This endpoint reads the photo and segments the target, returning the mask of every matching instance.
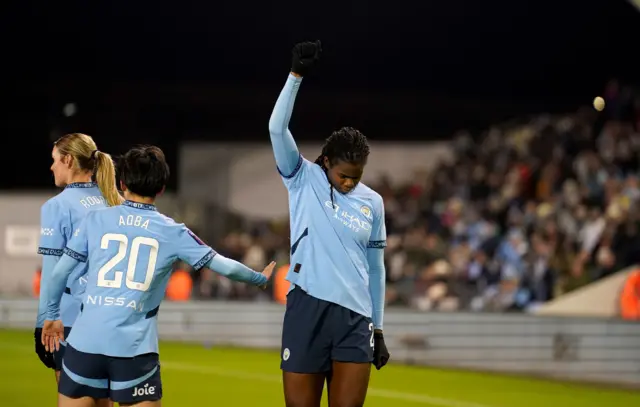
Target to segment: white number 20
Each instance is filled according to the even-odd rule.
[[[370,342],[370,347],[373,348],[374,348],[374,334],[373,323],[370,323],[369,325],[369,329],[371,333]]]
[[[127,288],[140,291],[147,291],[150,287],[153,277],[157,260],[159,246],[159,242],[155,239],[147,237],[138,236],[132,240],[130,250],[125,282]],[[101,248],[107,250],[111,241],[119,242],[118,253],[102,266],[98,273],[97,287],[118,288],[122,287],[123,271],[114,271],[113,278],[107,278],[107,274],[111,271],[126,257],[128,246],[128,239],[126,235],[121,234],[107,233],[101,238]],[[144,282],[141,283],[134,281],[135,272],[137,264],[139,251],[142,244],[150,247],[149,257]]]

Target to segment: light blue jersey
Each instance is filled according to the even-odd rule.
[[[335,303],[372,319],[377,329],[382,329],[384,304],[385,274],[383,259],[383,249],[386,245],[386,234],[382,196],[360,182],[349,194],[333,193],[333,200],[326,174],[320,166],[307,160],[302,157],[288,128],[296,94],[302,80],[290,74],[272,113],[269,128],[277,166],[289,194],[289,201],[291,232],[291,266],[286,279],[315,298]]]
[[[131,357],[148,353],[158,353],[157,315],[174,263],[179,259],[191,265],[196,271],[206,266],[230,278],[259,285],[266,284],[266,278],[238,263],[217,255],[215,251],[205,244],[185,226],[158,212],[154,205],[125,201],[122,205],[104,209],[88,214],[65,249],[63,256],[53,272],[54,288],[48,294],[47,307],[47,320],[58,319],[62,282],[73,266],[79,262],[89,263],[83,308],[68,339],[69,344],[81,352],[117,357]]]
[[[91,182],[85,183],[71,183],[60,193],[46,202],[41,209],[41,220],[40,239],[38,253],[43,255],[43,261],[41,279],[41,288],[36,327],[41,328],[45,319],[46,307],[46,295],[45,290],[49,287],[51,274],[55,266],[62,255],[67,242],[71,240],[73,231],[77,228],[84,217],[92,210],[106,207],[106,202],[96,184]],[[62,321],[65,327],[71,327],[76,319],[80,310],[82,296],[86,280],[83,276],[86,271],[86,264],[80,264],[73,271],[68,279],[61,305]]]

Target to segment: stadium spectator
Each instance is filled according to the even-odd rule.
[[[640,95],[616,81],[610,81],[603,94],[607,106],[601,113],[584,107],[572,114],[554,116],[543,114],[494,126],[476,137],[462,131],[451,141],[457,156],[450,162],[442,162],[430,174],[418,169],[408,184],[394,185],[384,176],[373,186],[383,197],[387,215],[388,246],[386,250],[387,274],[387,302],[391,305],[409,305],[425,310],[523,310],[640,262],[640,184]],[[250,263],[252,258],[273,257],[288,261],[289,243],[286,224],[262,224],[254,234],[230,233],[223,244],[231,257]],[[233,284],[213,290],[211,295],[226,298],[250,298],[258,294],[249,289],[242,293]]]

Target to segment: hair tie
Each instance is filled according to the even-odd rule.
[[[93,150],[91,154],[90,159],[95,160],[96,154],[100,151],[96,149],[97,150]]]

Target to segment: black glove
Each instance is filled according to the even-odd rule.
[[[319,40],[312,42],[304,42],[296,44],[293,48],[292,53],[292,72],[300,75],[305,76],[316,63],[319,59],[322,51],[321,42]]]
[[[53,369],[55,369],[55,363],[53,353],[46,351],[44,346],[42,343],[42,328],[36,328],[34,333],[35,345],[35,351],[39,358],[46,367]]]
[[[372,364],[379,370],[386,365],[390,357],[390,355],[387,349],[382,332],[374,332],[374,352]]]

